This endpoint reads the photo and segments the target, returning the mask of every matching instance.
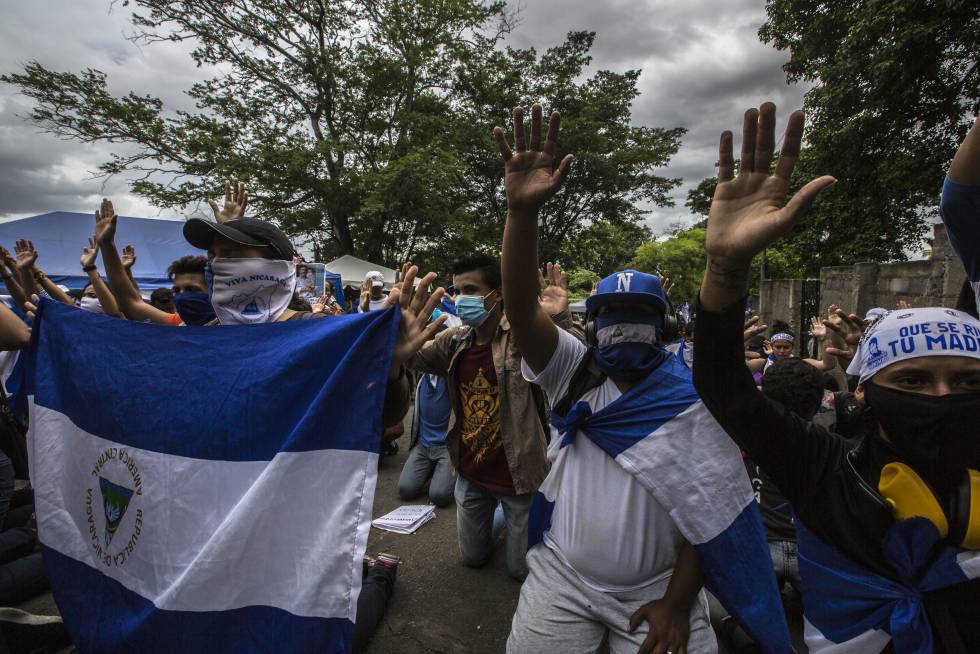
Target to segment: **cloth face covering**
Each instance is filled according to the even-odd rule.
[[[669,353],[657,345],[659,332],[662,328],[663,320],[661,315],[638,311],[609,311],[596,317],[596,347],[593,355],[598,366],[609,378],[630,381],[635,381],[644,378],[664,362]]]
[[[489,315],[489,311],[485,307],[485,299],[491,295],[494,291],[485,296],[463,295],[457,296],[455,303],[457,314],[463,324],[476,328],[483,324]]]
[[[208,293],[192,292],[182,292],[174,295],[174,303],[177,313],[186,325],[204,325],[213,320],[216,315],[211,303],[211,298]]]
[[[226,258],[213,258],[208,264],[206,275],[210,290],[211,304],[221,324],[252,324],[273,322],[279,318],[287,307],[293,295],[296,270],[291,261],[256,258],[230,259]]]
[[[863,383],[884,368],[900,361],[927,356],[959,356],[980,359],[980,321],[965,313],[940,307],[891,311],[879,318],[870,326],[859,344],[858,352],[847,369],[847,374],[859,376],[859,383]]]
[[[980,429],[978,421],[980,414],[980,393],[954,394],[934,396],[882,387],[869,380],[864,386],[868,405],[897,453],[911,466],[921,471],[941,475],[961,471],[967,468],[980,468]]]
[[[87,297],[81,297],[80,308],[83,310],[98,314],[105,314],[104,310],[97,298]]]

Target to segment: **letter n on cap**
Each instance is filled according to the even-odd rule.
[[[617,273],[617,287],[616,292],[630,292],[631,279],[634,273],[628,272],[623,272],[621,273]]]

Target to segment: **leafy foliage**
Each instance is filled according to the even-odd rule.
[[[790,82],[818,82],[804,100],[808,116],[807,145],[794,176],[793,189],[817,174],[833,174],[840,182],[811,210],[792,236],[811,273],[821,266],[858,261],[878,261],[904,258],[904,249],[917,247],[925,230],[926,220],[936,205],[944,172],[970,123],[968,113],[977,113],[980,90],[977,54],[980,50],[980,16],[973,1],[957,0],[938,2],[767,0],[768,19],[759,32],[761,40],[791,53],[784,67]]]
[[[666,239],[650,241],[637,248],[631,267],[641,271],[668,276],[675,286],[672,296],[675,305],[685,301],[694,301],[700,286],[706,264],[705,242],[706,228],[697,227],[677,232]]]
[[[501,47],[514,19],[503,3],[474,0],[363,0],[327,3],[317,0],[253,0],[245,4],[211,0],[131,0],[138,42],[187,41],[196,44],[191,56],[200,67],[213,67],[219,74],[187,90],[199,112],[170,112],[158,98],[130,93],[119,97],[109,92],[105,73],[90,68],[77,73],[51,71],[35,61],[0,79],[16,85],[36,102],[30,120],[60,137],[85,142],[99,141],[130,146],[99,167],[102,175],[130,174],[132,190],[159,206],[179,208],[216,194],[226,178],[241,178],[249,184],[252,214],[277,221],[289,234],[313,238],[324,258],[349,253],[392,266],[407,258],[441,270],[458,253],[498,250],[505,213],[501,163],[490,136],[493,125],[506,125],[510,107],[540,101],[563,112],[562,149],[577,156],[568,185],[541,212],[542,258],[603,271],[622,263],[648,235],[642,226],[643,206],[670,204],[669,193],[680,181],[656,175],[678,149],[683,130],[633,126],[630,117],[640,71],[585,73],[595,34],[577,31],[546,52]]]

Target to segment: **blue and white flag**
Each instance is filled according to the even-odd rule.
[[[361,582],[362,561],[371,519],[386,381],[399,317],[394,310],[327,319],[244,326],[179,328],[111,319],[43,299],[36,319],[27,360],[31,469],[44,560],[57,603],[76,647],[87,654],[117,652],[348,652]]]
[[[530,545],[540,541],[548,529],[556,500],[560,501],[558,470],[571,450],[567,446],[577,437],[588,437],[647,489],[668,512],[685,538],[697,550],[706,585],[765,653],[785,654],[793,649],[757,504],[739,450],[696,395],[689,370],[676,356],[670,356],[645,380],[594,414],[587,402],[579,401],[563,419],[552,414],[553,424],[563,436],[563,444],[549,474],[535,498],[529,523]]]
[[[882,545],[883,560],[896,572],[897,579],[888,579],[857,564],[835,548],[825,543],[797,521],[799,567],[804,605],[804,638],[811,654],[860,654],[883,651],[891,642],[897,654],[929,654],[934,651],[932,630],[923,601],[925,593],[980,578],[980,552],[939,544],[940,536],[935,526],[923,517],[897,521],[885,535]]]

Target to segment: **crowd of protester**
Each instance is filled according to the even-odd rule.
[[[465,567],[484,567],[503,537],[507,574],[522,583],[507,652],[597,652],[604,642],[612,654],[704,652],[761,650],[737,619],[704,587],[706,574],[679,507],[668,506],[664,493],[602,444],[632,429],[624,411],[655,417],[669,410],[678,394],[691,393],[700,418],[680,423],[675,439],[718,431],[738,445],[747,482],[758,504],[776,582],[800,631],[804,612],[830,611],[841,625],[859,624],[865,652],[968,652],[980,648],[980,582],[965,578],[926,586],[923,575],[946,551],[973,552],[980,542],[980,320],[980,123],[974,126],[953,159],[943,190],[941,212],[968,278],[958,306],[874,308],[862,316],[834,305],[807,326],[818,347],[806,357],[788,324],[764,325],[746,309],[750,261],[787,231],[834,178],[814,179],[787,201],[789,183],[800,149],[804,115],[791,114],[774,170],[775,106],[746,111],[737,173],[731,132],[721,134],[718,184],[708,217],[705,279],[689,311],[675,312],[666,278],[633,270],[615,271],[595,285],[584,322],[570,314],[567,279],[560,266],[538,262],[538,213],[571,171],[572,156],[555,161],[561,116],[532,107],[529,130],[521,108],[514,109],[513,149],[501,127],[493,133],[503,159],[508,209],[500,257],[466,252],[453,263],[449,288],[433,288],[438,276],[406,263],[389,289],[381,271],[368,272],[357,296],[340,298],[328,280],[318,295],[313,267],[298,257],[288,237],[270,221],[247,217],[248,195],[241,181],[226,184],[224,203],[211,200],[215,220],[189,219],[182,230],[188,243],[203,254],[176,259],[167,270],[171,287],[142,291],[131,272],[139,252],[116,244],[116,212],[106,199],[95,213],[92,239],[80,247],[80,266],[90,282],[80,291],[59,286],[44,274],[37,249],[25,238],[0,251],[0,273],[10,304],[0,304],[0,375],[5,383],[28,340],[41,296],[109,317],[177,328],[317,319],[398,308],[403,314],[383,409],[382,452],[393,452],[414,398],[398,494],[407,502],[422,497],[442,508],[455,503],[459,558]],[[0,606],[0,651],[29,651],[68,644],[57,618],[30,615],[13,607],[47,589],[34,519],[23,417],[15,415],[0,384]],[[399,558],[384,552],[366,559],[354,635],[354,651],[363,651],[394,590]],[[805,629],[811,651],[834,651],[808,618]],[[896,562],[894,538],[918,557],[912,572]],[[541,492],[548,497],[545,529],[537,524]],[[867,589],[888,587],[886,598]]]

